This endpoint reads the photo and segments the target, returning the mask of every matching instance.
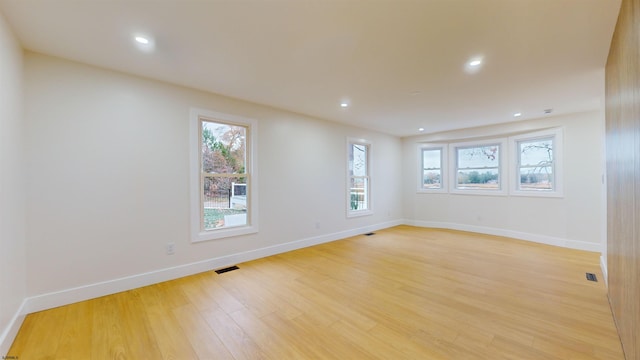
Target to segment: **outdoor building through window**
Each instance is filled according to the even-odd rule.
[[[201,182],[202,198],[202,231],[234,226],[242,226],[247,224],[247,179],[249,175],[246,171],[246,141],[247,127],[229,124],[201,118],[201,150],[202,172]]]
[[[347,212],[348,216],[366,215],[371,213],[370,198],[370,143],[362,140],[358,141],[351,139],[348,142],[348,182],[347,187],[348,203]]]
[[[192,149],[191,154],[191,225],[193,242],[257,232],[257,220],[255,214],[256,195],[255,176],[252,165],[255,160],[254,152],[255,122],[251,120],[228,115],[209,112],[204,110],[192,109],[191,122]]]

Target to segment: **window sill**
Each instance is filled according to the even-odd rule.
[[[192,241],[193,243],[219,239],[231,237],[244,235],[253,234],[258,232],[258,228],[255,224],[254,226],[244,226],[225,228],[208,231],[202,231],[192,235]]]
[[[360,211],[348,211],[347,216],[347,218],[351,218],[365,216],[372,215],[374,211],[370,210],[362,210]]]

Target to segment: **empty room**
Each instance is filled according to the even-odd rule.
[[[0,0],[0,357],[8,359],[640,359],[640,0]]]

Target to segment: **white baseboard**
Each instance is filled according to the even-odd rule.
[[[7,326],[4,330],[0,335],[0,359],[4,359],[8,356],[14,356],[8,353],[13,342],[23,322],[26,315],[24,311],[26,300],[25,299]]]
[[[298,240],[290,242],[196,262],[106,281],[63,290],[34,296],[27,298],[22,314],[26,314],[90,299],[174,279],[257,259],[302,248],[333,241],[402,224],[402,220],[396,220],[364,227]]]
[[[350,237],[398,225],[408,225],[459,230],[514,238],[552,245],[590,251],[599,252],[601,245],[578,241],[508,230],[451,223],[408,220],[395,220],[377,224],[298,240],[248,251],[158,270],[130,276],[39,295],[26,298],[8,326],[2,333],[0,339],[0,355],[5,356],[9,349],[24,319],[27,314],[73,303],[174,279],[286,252]],[[606,267],[603,265],[603,272],[606,280]]]
[[[606,287],[608,287],[608,272],[606,259],[601,254],[600,259],[600,264],[604,280],[605,286]]]
[[[95,298],[178,278],[195,274],[273,255],[337,240],[403,224],[403,220],[395,220],[368,226],[303,239],[235,254],[205,260],[130,276],[58,291],[29,297],[25,299],[9,324],[0,335],[0,356],[6,356],[24,319],[27,314]]]
[[[560,238],[542,235],[502,229],[496,228],[476,226],[463,224],[440,222],[423,221],[413,220],[406,220],[404,224],[422,227],[440,228],[465,231],[480,233],[484,234],[508,237],[550,245],[552,245],[574,249],[596,252],[600,252],[602,244]]]

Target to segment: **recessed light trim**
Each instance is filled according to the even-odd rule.
[[[153,37],[143,33],[137,33],[132,35],[135,46],[141,51],[147,53],[153,53],[155,50],[155,41]]]
[[[483,56],[477,56],[470,58],[465,64],[465,71],[470,74],[472,74],[478,72],[482,67],[484,60]]]
[[[150,42],[150,41],[147,37],[141,36],[135,36],[134,39],[137,43],[144,45],[148,45]]]

